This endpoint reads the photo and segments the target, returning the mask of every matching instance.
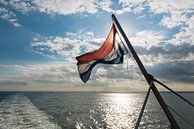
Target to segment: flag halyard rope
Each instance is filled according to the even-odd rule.
[[[170,110],[172,111],[178,116],[182,119],[189,125],[194,128],[194,125],[180,114],[171,107],[168,105],[167,105]]]
[[[194,107],[194,104],[189,101],[185,98],[170,88],[161,82],[156,79],[153,80],[162,86],[170,91],[181,99],[188,104],[193,107]]]

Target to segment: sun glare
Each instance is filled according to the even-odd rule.
[[[104,106],[103,110],[105,114],[104,117],[105,117],[104,119],[106,123],[108,128],[116,129],[125,128],[132,128],[134,127],[133,123],[135,123],[132,121],[135,121],[138,110],[138,106],[137,108],[138,102],[135,94],[131,96],[127,95],[129,94],[117,93],[119,94],[109,94],[108,100],[104,101],[104,105],[107,105],[105,106]]]

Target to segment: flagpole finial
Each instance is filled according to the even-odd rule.
[[[113,13],[111,16],[113,21],[114,21],[114,19],[115,15]]]

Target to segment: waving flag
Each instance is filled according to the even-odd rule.
[[[123,62],[123,56],[125,53],[126,52],[124,46],[123,46],[117,42],[116,41],[116,35],[117,31],[114,25],[115,24],[113,24],[110,32],[104,43],[99,49],[92,52],[87,53],[83,55],[76,57],[77,60],[78,72],[82,81],[86,83],[88,80],[90,76],[92,70],[95,65],[99,63],[110,64],[118,64]]]

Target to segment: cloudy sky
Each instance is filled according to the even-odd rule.
[[[74,90],[111,91],[133,91],[146,90],[147,86],[131,55],[125,57],[124,64],[114,65],[103,65],[101,64],[94,68],[90,79],[87,84],[83,83],[78,76],[75,57],[79,55],[99,48],[107,36],[112,24],[111,17],[111,13],[115,14],[148,71],[171,87],[177,90],[194,90],[194,0],[107,0],[51,0],[47,1],[43,0],[0,0],[0,90]]]

